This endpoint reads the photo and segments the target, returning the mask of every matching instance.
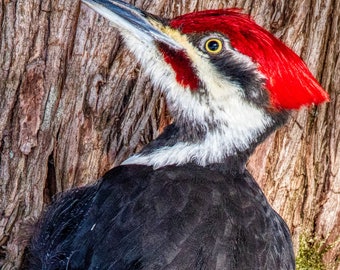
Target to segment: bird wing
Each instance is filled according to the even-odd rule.
[[[31,254],[38,254],[39,259],[46,269],[260,269],[295,269],[290,263],[293,255],[288,229],[283,221],[269,205],[257,184],[248,173],[236,174],[223,173],[191,164],[181,166],[170,166],[155,170],[148,166],[136,165],[119,166],[111,170],[96,185],[72,191],[58,199],[48,210],[40,226],[41,233],[32,241]]]

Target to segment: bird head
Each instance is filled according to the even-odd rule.
[[[288,112],[301,107],[321,103],[328,100],[328,95],[322,88],[303,62],[296,54],[273,35],[258,25],[248,16],[235,9],[210,10],[190,13],[171,19],[163,19],[143,11],[120,0],[82,0],[88,5],[113,23],[123,37],[128,48],[134,54],[150,77],[153,84],[165,94],[170,112],[174,119],[174,135],[164,135],[152,147],[129,159],[126,163],[138,163],[152,165],[158,167],[171,164],[179,164],[194,162],[204,166],[208,164],[222,162],[226,157],[253,150],[263,139],[285,121]]]

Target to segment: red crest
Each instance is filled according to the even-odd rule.
[[[329,100],[328,94],[323,89],[311,73],[303,61],[289,48],[282,42],[266,30],[258,25],[247,15],[241,13],[235,9],[225,9],[221,10],[211,10],[191,13],[175,18],[170,21],[170,26],[180,30],[183,34],[210,32],[218,32],[224,34],[229,39],[232,46],[241,53],[250,57],[253,62],[257,64],[260,71],[267,79],[266,84],[269,94],[272,107],[278,109],[296,109],[304,105],[318,104]]]

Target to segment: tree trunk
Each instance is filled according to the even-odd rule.
[[[0,19],[1,24],[0,47],[0,209],[0,265],[5,269],[16,269],[20,266],[32,225],[53,195],[64,190],[96,181],[106,170],[119,163],[158,135],[161,129],[170,121],[164,101],[152,87],[133,57],[126,51],[115,31],[104,18],[99,16],[78,1],[66,0],[1,0]],[[321,258],[328,269],[339,269],[340,243],[340,157],[339,153],[340,111],[339,89],[340,81],[340,0],[270,1],[241,0],[237,1],[207,0],[144,1],[136,0],[135,5],[157,15],[172,17],[192,11],[214,8],[239,7],[254,17],[257,22],[273,33],[300,54],[331,96],[331,103],[294,113],[290,122],[258,148],[248,165],[274,207],[286,220],[292,232],[297,253],[307,249],[313,250]]]

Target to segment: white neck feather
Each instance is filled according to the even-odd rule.
[[[132,156],[123,162],[122,165],[135,164],[153,166],[154,168],[158,168],[169,165],[180,165],[188,163],[193,163],[204,166],[214,163],[222,163],[228,156],[232,156],[251,148],[251,145],[256,143],[258,138],[267,127],[267,126],[272,124],[272,119],[263,114],[260,122],[258,116],[258,111],[254,111],[254,118],[249,120],[246,125],[240,125],[241,121],[236,128],[234,123],[229,122],[229,125],[223,125],[222,127],[207,133],[203,141],[193,142],[179,142],[172,146],[163,146],[147,154],[137,154]],[[238,117],[235,117],[235,121],[242,120]]]

